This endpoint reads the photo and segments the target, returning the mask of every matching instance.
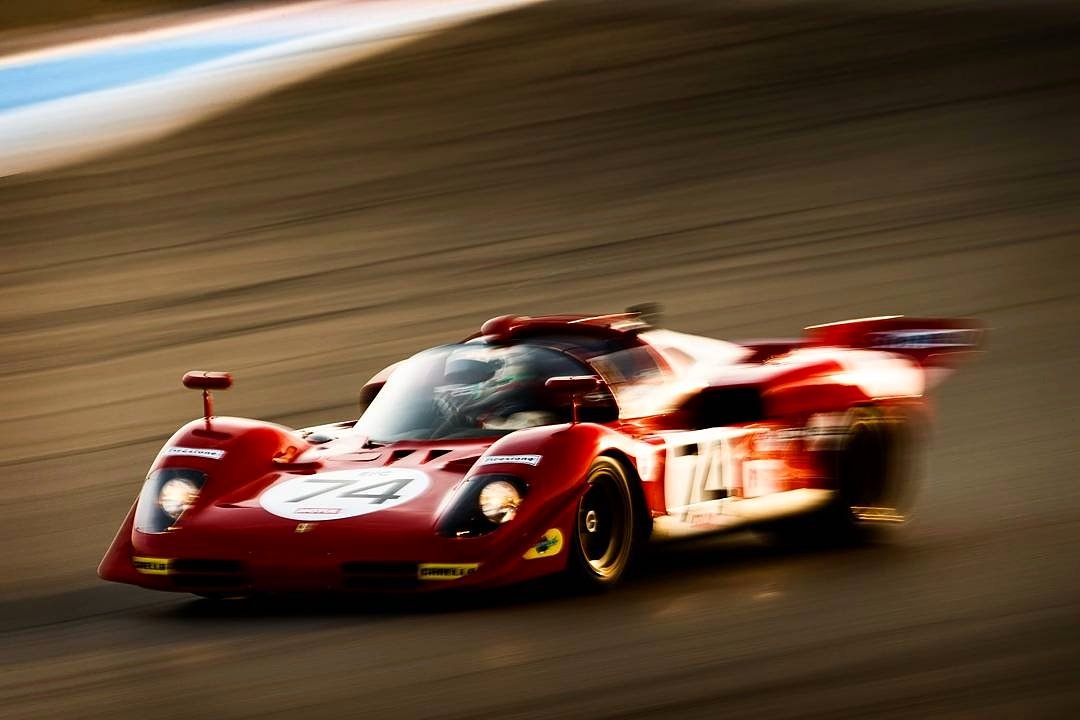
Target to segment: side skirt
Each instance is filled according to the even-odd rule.
[[[804,488],[743,499],[727,499],[700,503],[688,509],[682,508],[675,509],[676,513],[654,518],[653,538],[658,540],[682,538],[729,530],[757,523],[815,511],[826,507],[835,498],[835,490]]]

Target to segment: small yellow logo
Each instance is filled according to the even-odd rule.
[[[524,554],[524,559],[535,559],[554,556],[561,552],[563,545],[563,535],[559,529],[553,528],[545,532],[539,541]]]
[[[315,527],[315,523],[303,522],[297,524],[295,528],[295,533],[301,534],[306,533],[312,531]]]

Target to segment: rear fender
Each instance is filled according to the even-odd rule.
[[[804,332],[810,345],[843,347],[887,352],[907,357],[923,368],[926,375],[927,385],[932,386],[944,379],[958,364],[976,355],[985,345],[987,333],[985,325],[978,320],[967,318],[922,318],[899,316],[886,316],[851,320],[808,327]]]
[[[851,406],[868,403],[873,399],[873,395],[857,382],[852,381],[851,373],[831,356],[818,358],[812,357],[814,351],[797,350],[783,360],[783,364],[791,366],[790,370],[776,376],[762,388],[762,399],[765,418],[801,425],[814,413],[844,411]],[[833,356],[846,351],[833,351]]]

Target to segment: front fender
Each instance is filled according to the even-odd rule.
[[[637,442],[606,426],[590,423],[574,423],[531,428],[515,432],[495,442],[479,459],[469,474],[505,473],[520,477],[541,492],[556,494],[561,490],[580,486],[595,457],[615,450],[630,458],[636,457],[641,451]]]
[[[215,417],[209,429],[203,420],[195,420],[180,428],[164,445],[151,466],[150,472],[165,468],[188,468],[201,471],[209,478],[201,499],[219,498],[227,492],[279,468],[278,463],[291,461],[312,446],[292,429],[271,423],[243,418],[227,417]]]
[[[207,479],[194,505],[188,512],[195,513],[201,508],[218,501],[231,491],[275,469],[275,458],[292,459],[311,446],[290,428],[269,423],[241,418],[222,417],[213,419],[208,428],[205,420],[195,420],[180,428],[164,445],[151,465],[147,478],[158,470],[180,468],[202,472]],[[135,576],[131,561],[134,520],[141,500],[137,497],[98,568],[98,575],[107,580],[131,582]]]
[[[627,470],[636,476],[640,457],[656,454],[654,446],[634,440],[606,426],[589,423],[576,423],[531,428],[515,432],[497,441],[484,453],[466,476],[466,480],[480,475],[497,474],[511,475],[524,481],[528,488],[526,502],[530,509],[529,516],[549,518],[557,516],[583,493],[585,478],[594,460],[601,455],[612,455],[629,466]]]

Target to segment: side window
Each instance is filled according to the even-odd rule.
[[[663,381],[663,372],[655,356],[647,347],[637,346],[594,358],[591,362],[609,384],[652,383]]]
[[[666,380],[665,374],[654,354],[646,347],[640,346],[622,350],[594,358],[590,362],[612,390],[619,407],[619,415],[624,418],[644,417],[668,411],[672,402],[671,391],[672,387]]]

